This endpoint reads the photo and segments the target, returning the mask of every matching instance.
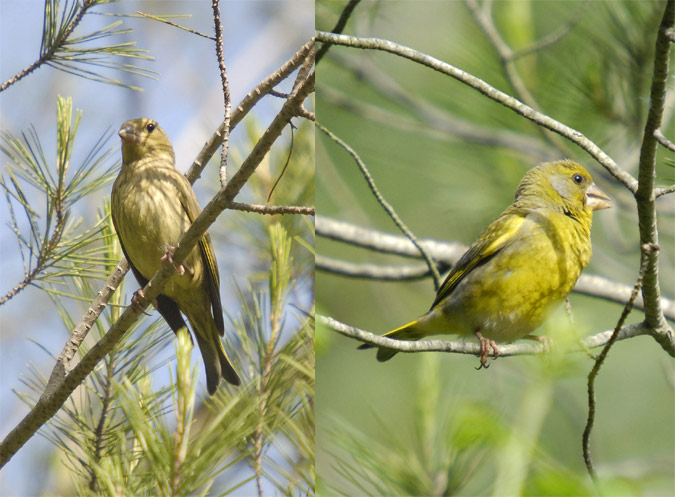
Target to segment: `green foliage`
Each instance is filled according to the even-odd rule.
[[[112,37],[119,37],[130,33],[132,29],[119,29],[123,21],[116,21],[100,29],[76,37],[73,33],[85,15],[97,6],[109,3],[116,0],[87,0],[81,3],[76,1],[66,0],[59,17],[59,0],[45,0],[43,32],[40,54],[40,61],[62,71],[99,82],[124,87],[141,92],[140,88],[126,84],[101,72],[100,69],[115,69],[147,77],[153,77],[153,72],[135,65],[121,62],[115,58],[130,59],[152,60],[145,50],[134,48],[135,42],[130,42],[92,46],[92,42]]]
[[[77,110],[73,121],[72,100],[59,97],[57,104],[57,156],[53,161],[46,158],[35,127],[18,138],[3,131],[0,149],[10,162],[0,180],[0,186],[4,191],[11,220],[11,227],[18,241],[24,264],[25,279],[0,300],[0,304],[4,303],[29,284],[53,283],[62,277],[77,274],[100,277],[101,246],[92,246],[93,242],[99,241],[103,227],[102,221],[83,230],[81,218],[73,218],[72,209],[78,201],[109,184],[119,164],[112,160],[113,148],[106,146],[111,134],[102,135],[77,167],[71,167],[71,158],[75,145],[75,139],[82,111]],[[18,217],[16,210],[22,210],[25,221]],[[41,217],[38,211],[38,205],[45,209]]]
[[[456,405],[441,400],[441,385],[438,379],[438,357],[429,357],[424,363],[418,385],[419,390],[414,406],[415,415],[410,425],[400,426],[387,417],[373,411],[378,428],[377,435],[367,433],[334,416],[329,417],[330,428],[328,436],[334,445],[331,451],[333,469],[349,486],[331,486],[329,494],[344,495],[393,495],[435,496],[466,495],[467,488],[486,454],[486,448],[500,439],[505,428],[499,425],[495,416],[487,405],[475,406],[469,403]]]
[[[44,433],[65,456],[66,465],[79,495],[201,495],[226,494],[257,477],[269,479],[284,496],[313,493],[314,416],[313,412],[314,374],[312,325],[307,315],[294,316],[292,324],[287,322],[287,300],[295,279],[291,276],[293,244],[282,227],[277,224],[270,228],[271,266],[268,290],[258,290],[254,296],[255,308],[244,307],[240,317],[228,331],[226,348],[250,367],[241,368],[243,383],[241,387],[222,385],[215,397],[200,400],[196,381],[201,369],[190,360],[192,345],[187,333],[180,333],[176,341],[176,357],[151,365],[172,336],[162,319],[135,326],[87,379],[77,394],[67,403]],[[123,288],[117,292],[93,329],[93,341],[98,341],[120,314],[124,297]],[[98,290],[89,277],[63,278],[75,293],[88,303]],[[66,329],[72,329],[76,323],[65,299],[54,297]],[[163,387],[153,385],[151,372],[167,367],[172,371],[170,384]],[[36,395],[44,390],[47,381],[35,371],[25,382]],[[122,255],[114,237],[106,237],[104,252],[114,260]],[[100,215],[107,234],[113,232],[107,210]],[[82,357],[89,348],[86,342],[78,352]],[[254,471],[242,471],[242,462]],[[25,396],[26,402],[33,404],[35,400]]]

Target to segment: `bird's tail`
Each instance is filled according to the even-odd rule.
[[[208,333],[204,333],[204,329],[196,326],[190,320],[203,360],[206,373],[207,390],[210,395],[214,395],[222,378],[236,386],[240,385],[240,379],[233,367],[226,353],[215,326],[215,323],[209,328]]]
[[[427,335],[419,326],[420,322],[419,319],[405,325],[384,334],[383,336],[392,339],[413,341],[418,340]],[[382,347],[379,346],[376,357],[378,361],[383,362],[388,360],[398,353],[396,350]],[[358,347],[360,349],[367,349],[377,347],[370,344],[364,344]]]

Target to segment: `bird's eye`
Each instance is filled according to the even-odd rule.
[[[572,179],[575,183],[580,184],[583,182],[583,177],[579,174],[575,174]]]
[[[146,127],[147,131],[151,133],[152,132],[155,130],[156,126],[154,123],[148,123]]]

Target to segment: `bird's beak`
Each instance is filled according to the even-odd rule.
[[[608,201],[612,200],[593,183],[586,191],[586,205],[593,210],[599,210],[609,208],[612,206]]]
[[[129,143],[134,143],[138,142],[138,136],[135,132],[133,125],[123,125],[118,132],[118,134],[124,143],[125,142]]]

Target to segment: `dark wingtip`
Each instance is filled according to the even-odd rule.
[[[215,379],[211,377],[207,374],[207,390],[209,395],[212,396],[217,392],[218,386],[220,378]]]
[[[230,368],[227,368],[222,371],[223,378],[229,383],[235,386],[240,386],[241,382],[241,381],[238,375],[232,367],[230,365]]]

